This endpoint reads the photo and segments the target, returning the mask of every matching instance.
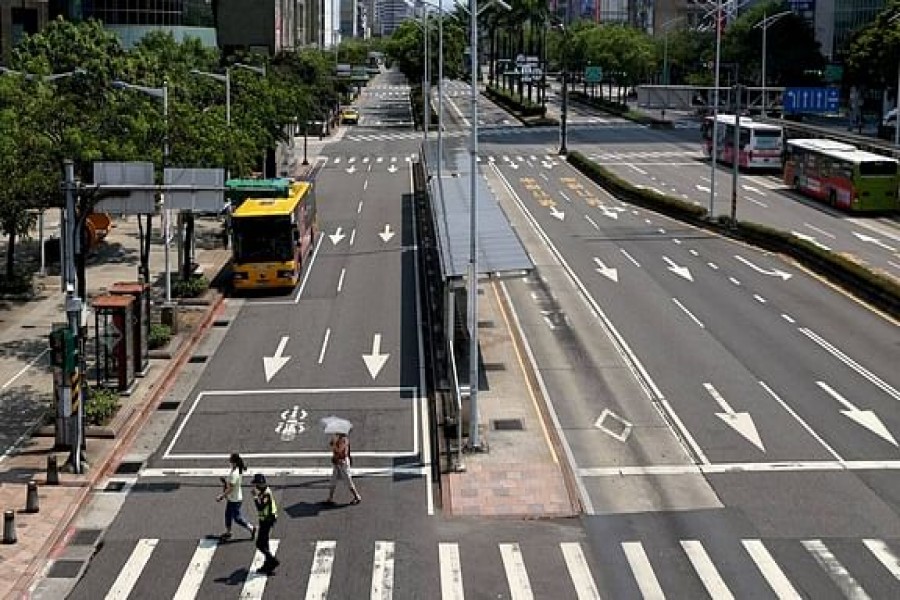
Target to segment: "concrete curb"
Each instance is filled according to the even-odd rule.
[[[7,597],[27,599],[36,579],[46,566],[46,560],[59,553],[73,534],[72,522],[89,497],[91,491],[101,479],[109,473],[112,467],[120,462],[124,450],[132,441],[175,378],[189,357],[211,326],[224,301],[224,295],[217,293],[217,298],[209,307],[203,320],[187,341],[181,347],[167,366],[155,384],[156,388],[148,394],[143,406],[136,408],[125,423],[112,448],[100,464],[95,465],[82,485],[80,492],[43,546],[13,587]]]

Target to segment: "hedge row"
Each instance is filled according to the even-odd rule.
[[[485,95],[499,105],[523,117],[544,117],[547,109],[539,104],[520,98],[507,90],[500,88],[488,86],[485,90]]]
[[[841,255],[828,251],[788,233],[759,224],[746,221],[731,222],[729,217],[723,216],[714,221],[709,219],[706,208],[646,189],[638,188],[577,152],[569,152],[567,161],[592,180],[618,198],[709,230],[744,241],[761,248],[790,256],[808,268],[897,318],[900,318],[900,285],[892,278],[876,273]]]

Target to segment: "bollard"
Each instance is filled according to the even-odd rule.
[[[59,485],[59,473],[57,463],[57,459],[55,455],[53,456],[48,456],[47,461],[47,472],[46,485]]]
[[[37,482],[30,480],[27,485],[26,513],[39,513],[39,499]]]
[[[11,510],[7,510],[4,512],[3,535],[3,544],[15,544],[17,541],[15,527],[15,513]]]

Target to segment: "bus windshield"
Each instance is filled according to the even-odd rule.
[[[781,140],[781,130],[757,129],[754,132],[756,140],[756,147],[760,149],[771,149],[778,148]]]
[[[234,257],[236,262],[283,262],[292,260],[294,256],[294,248],[291,221],[289,216],[279,217],[254,217],[237,219],[233,220],[234,236]]]

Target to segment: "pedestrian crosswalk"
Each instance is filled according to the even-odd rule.
[[[835,590],[831,596],[858,599],[882,597],[886,590],[900,591],[900,563],[897,540],[863,539],[832,539],[768,540],[749,538],[736,543],[731,553],[697,539],[677,540],[670,549],[661,549],[658,541],[625,540],[596,549],[581,540],[543,541],[536,547],[526,542],[508,541],[477,545],[463,541],[439,541],[431,547],[385,539],[367,543],[326,540],[300,542],[310,550],[292,548],[284,540],[272,539],[271,548],[282,560],[276,575],[295,591],[292,597],[321,600],[342,597],[334,582],[360,577],[356,587],[373,600],[422,597],[455,600],[469,598],[496,597],[523,600],[545,597],[548,586],[557,598],[582,600],[620,597],[631,589],[644,599],[684,598],[691,594],[687,590],[704,590],[708,596],[717,600],[751,597],[775,597],[782,600],[809,597],[808,589]],[[164,576],[173,583],[175,600],[211,597],[209,581],[221,581],[221,573],[238,573],[228,579],[242,600],[279,597],[280,592],[269,587],[270,578],[256,572],[265,560],[257,550],[205,537],[197,542],[186,564],[172,572],[176,541],[137,539],[105,592],[107,600],[139,597],[149,584],[158,585],[160,564],[169,569]],[[858,567],[868,561],[857,575],[840,561],[847,556]],[[232,549],[222,561],[216,556],[225,546]],[[228,591],[220,588],[214,596],[219,600],[228,597]],[[795,554],[798,550],[806,553],[806,559]],[[85,580],[93,576],[89,568]]]

